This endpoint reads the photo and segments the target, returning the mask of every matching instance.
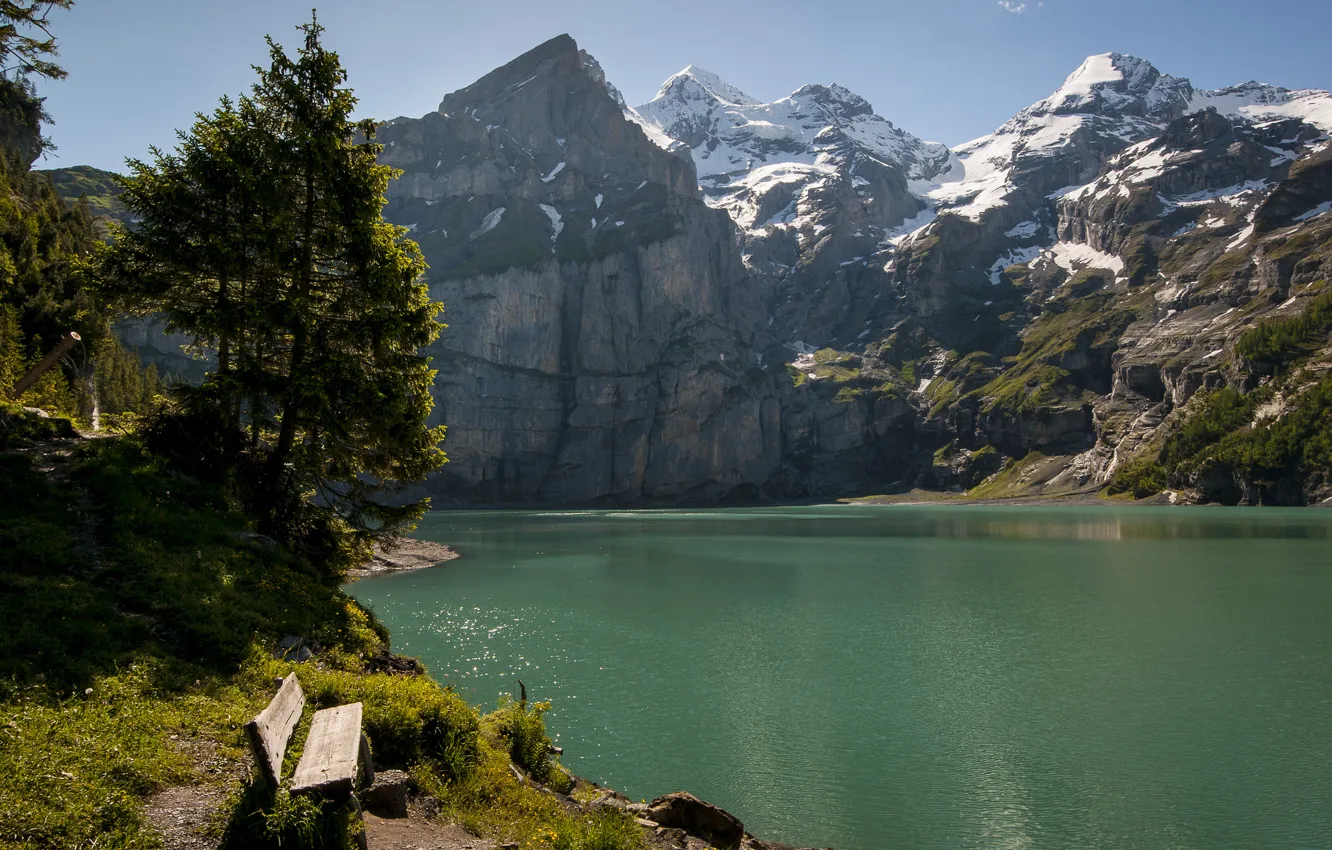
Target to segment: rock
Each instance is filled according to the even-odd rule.
[[[305,638],[288,634],[280,640],[277,648],[273,654],[274,658],[286,661],[304,662],[313,656],[313,650],[308,646]]]
[[[690,836],[683,829],[658,827],[650,820],[646,822],[656,827],[653,836],[655,845],[686,850],[690,850]]]
[[[396,818],[406,817],[408,813],[408,795],[409,779],[408,774],[400,770],[377,771],[373,784],[360,793],[361,802],[366,809],[381,817]]]
[[[738,850],[745,833],[743,824],[731,814],[686,792],[676,792],[655,799],[650,806],[646,817],[663,827],[680,829],[691,835],[710,841],[720,850]]]
[[[460,556],[447,545],[413,538],[402,538],[387,546],[376,544],[371,561],[363,567],[349,571],[349,577],[356,578],[385,573],[417,570],[435,566],[441,563],[456,559]]]
[[[381,647],[376,653],[365,659],[365,670],[372,673],[384,673],[413,676],[422,675],[427,671],[418,658],[393,654],[385,648]]]
[[[420,799],[420,805],[422,813],[426,819],[431,820],[438,817],[442,808],[439,799],[433,796],[426,796]]]
[[[435,421],[448,424],[451,461],[429,489],[451,500],[503,503],[720,499],[740,484],[762,484],[780,463],[780,433],[762,425],[764,401],[777,396],[775,377],[757,367],[754,341],[767,322],[757,288],[736,250],[736,233],[726,214],[705,204],[691,160],[658,146],[628,115],[596,63],[568,37],[561,35],[444,99],[437,113],[388,123],[379,132],[384,162],[406,171],[389,189],[388,219],[416,227],[430,270],[430,294],[446,304],[449,328],[429,350],[437,369]]]

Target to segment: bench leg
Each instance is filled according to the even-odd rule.
[[[368,840],[365,821],[363,811],[361,805],[357,797],[354,793],[350,796],[347,804],[354,814],[354,824],[359,828],[356,834],[356,842],[359,850],[368,850]]]
[[[375,778],[375,774],[370,746],[367,738],[363,732],[360,737],[359,748],[359,758],[363,772],[364,781],[367,786],[374,784]]]

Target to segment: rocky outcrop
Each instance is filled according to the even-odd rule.
[[[680,829],[688,834],[705,839],[720,850],[739,850],[745,831],[741,821],[721,808],[701,800],[687,792],[677,792],[654,799],[643,816],[663,827]]]

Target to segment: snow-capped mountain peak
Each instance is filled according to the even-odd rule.
[[[1019,117],[1080,114],[1133,115],[1159,121],[1168,121],[1182,113],[1194,91],[1189,81],[1163,74],[1148,61],[1139,57],[1118,53],[1106,53],[1088,57],[1065,81],[1062,86],[1048,97],[1019,113]]]
[[[917,139],[876,114],[868,101],[841,85],[811,84],[770,103],[761,103],[718,77],[692,65],[663,84],[656,98],[634,111],[660,131],[689,147],[705,197],[713,207],[725,209],[747,233],[767,233],[774,228],[806,233],[805,239],[830,228],[831,211],[838,208],[860,238],[867,241],[918,213],[922,204],[908,193],[909,181],[929,181],[951,168],[952,156],[946,146]]]
[[[1081,105],[1091,100],[1096,85],[1120,81],[1124,79],[1124,73],[1115,63],[1116,54],[1107,53],[1089,57],[1067,78],[1062,86],[1044,102],[1056,106]]]
[[[708,99],[724,106],[737,106],[741,107],[758,105],[759,101],[727,82],[719,76],[696,65],[690,65],[665,81],[653,101],[671,100],[707,103]]]

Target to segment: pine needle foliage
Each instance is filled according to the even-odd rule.
[[[169,327],[187,334],[216,357],[217,367],[198,391],[185,392],[180,414],[194,443],[219,449],[212,457],[236,462],[252,509],[262,517],[265,531],[290,543],[330,534],[359,549],[411,527],[428,503],[393,498],[401,484],[421,480],[443,463],[442,428],[427,428],[434,372],[419,351],[438,336],[440,305],[428,299],[422,254],[403,229],[382,220],[387,184],[399,172],[378,164],[373,122],[351,119],[356,102],[337,54],[324,49],[317,19],[301,27],[303,44],[293,57],[270,38],[270,61],[247,96],[223,100],[212,113],[200,116],[171,153],[154,150],[150,162],[132,161],[122,200],[141,222],[133,231],[120,231],[106,256],[107,290],[123,306],[165,314]]]

